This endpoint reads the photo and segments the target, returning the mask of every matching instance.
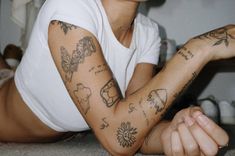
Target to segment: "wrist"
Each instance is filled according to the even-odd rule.
[[[212,48],[209,46],[208,45],[205,41],[200,40],[196,38],[192,38],[194,39],[191,39],[184,45],[193,51],[204,63],[205,64],[206,64],[212,60],[214,56],[213,55]]]

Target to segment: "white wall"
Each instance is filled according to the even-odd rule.
[[[21,31],[19,27],[10,19],[11,13],[11,1],[9,0],[1,0],[0,17],[0,25],[1,23],[0,30],[0,44],[1,52],[2,52],[4,48],[7,44],[12,43],[16,45],[20,45],[20,37]]]
[[[168,38],[176,39],[177,43],[180,44],[184,43],[187,39],[191,37],[215,28],[228,24],[233,23],[235,24],[235,0],[166,0],[164,4],[159,7],[153,6],[149,9],[148,16],[149,16],[156,21],[166,29]],[[149,2],[150,6],[152,2],[153,5],[157,3],[157,1],[164,1],[162,0],[153,0]]]

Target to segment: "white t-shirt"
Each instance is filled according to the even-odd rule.
[[[97,39],[101,46],[104,56],[114,75],[118,83],[123,96],[125,95],[125,91],[132,76],[135,68],[138,63],[146,63],[157,64],[159,55],[160,39],[157,24],[152,21],[148,18],[140,14],[138,14],[135,20],[133,37],[131,43],[130,48],[126,48],[118,41],[113,33],[104,9],[100,0],[46,0],[40,11],[34,27],[28,47],[24,56],[16,72],[15,77],[16,85],[24,101],[40,120],[53,129],[60,132],[71,131],[80,131],[88,129],[89,127],[70,97],[66,89],[62,79],[55,65],[48,46],[48,26],[52,20],[57,20],[72,24],[83,28],[91,32]]]

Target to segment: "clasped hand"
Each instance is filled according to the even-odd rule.
[[[191,108],[184,109],[177,113],[169,126],[165,130],[162,134],[161,139],[164,151],[165,154],[169,156],[205,156],[203,155],[209,156],[213,156],[217,154],[219,148],[226,146],[228,143],[229,138],[226,132],[214,122],[210,119],[204,115],[199,107],[189,107]]]

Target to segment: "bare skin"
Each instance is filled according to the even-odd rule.
[[[163,131],[175,122],[158,124],[162,115],[176,97],[192,80],[200,71],[206,63],[212,60],[230,58],[235,56],[235,53],[231,50],[235,48],[235,41],[228,37],[225,41],[218,42],[223,35],[216,30],[218,37],[210,35],[202,35],[198,38],[192,39],[188,42],[157,76],[152,79],[149,73],[152,73],[153,65],[141,64],[137,66],[133,77],[127,91],[127,98],[122,100],[109,69],[98,76],[95,83],[93,82],[94,78],[87,72],[90,67],[106,63],[102,55],[102,50],[97,40],[92,34],[81,28],[75,27],[66,34],[61,29],[60,24],[67,24],[56,21],[49,25],[49,44],[53,58],[68,90],[73,90],[70,93],[71,97],[81,113],[94,131],[98,139],[109,152],[114,155],[132,155],[140,148],[144,153],[158,153],[167,152],[168,156],[174,154],[175,150],[167,151],[162,148],[170,143],[160,143],[150,139],[147,147],[145,142],[148,135],[155,136],[164,138]],[[24,103],[19,94],[12,79],[0,89],[0,109],[1,113],[0,132],[0,140],[4,141],[21,142],[41,142],[52,141],[63,136],[64,134],[56,132],[45,125],[34,115]],[[135,16],[136,9],[139,3],[138,1],[102,0],[103,4],[109,18],[111,26],[116,37],[122,44],[128,47],[132,36],[132,30],[131,23]],[[83,42],[89,41],[92,45],[89,49],[89,55],[82,59],[87,60],[82,63],[78,63],[79,67],[75,70],[65,71],[62,65],[61,55],[66,52],[71,56],[74,49],[73,45],[78,43],[78,41]],[[78,83],[82,87],[89,88],[93,96],[90,96],[90,109],[84,112],[83,106],[79,100],[79,95],[75,94],[78,90]],[[216,126],[221,135],[223,142],[216,142],[216,145],[220,144],[225,145],[228,140],[226,133]],[[172,143],[179,141],[179,133],[168,132],[172,137]],[[234,32],[235,26],[226,26],[226,32],[234,36]],[[115,6],[116,12],[115,17],[110,13],[112,6]],[[139,79],[138,75],[148,72],[145,78]],[[112,98],[109,97],[109,93],[110,85],[112,90]],[[196,141],[197,145],[202,146],[206,144]],[[109,125],[101,129],[104,122]],[[1,66],[0,68],[7,68],[6,64]],[[129,134],[126,139],[123,132]],[[184,113],[179,114],[178,116],[184,116]],[[226,47],[221,43],[226,42]],[[128,16],[128,19],[120,18]],[[210,139],[213,137],[208,134]],[[174,75],[174,81],[171,80]],[[90,86],[87,84],[96,84]],[[100,118],[100,122],[96,121]],[[203,134],[201,132],[195,134]],[[150,152],[149,147],[152,147]],[[155,132],[150,133],[151,130]]]

